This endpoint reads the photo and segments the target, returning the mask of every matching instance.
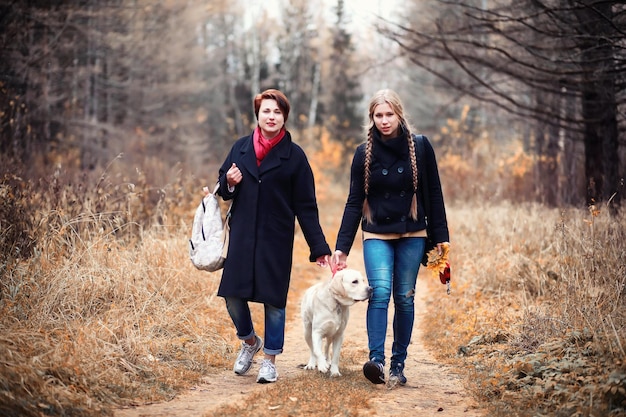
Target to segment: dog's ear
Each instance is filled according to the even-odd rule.
[[[330,289],[341,298],[346,298],[349,297],[343,284],[344,271],[339,269],[331,279]]]

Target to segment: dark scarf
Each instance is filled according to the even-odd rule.
[[[374,153],[375,157],[384,165],[392,165],[397,159],[408,160],[409,158],[409,152],[406,131],[401,127],[398,136],[384,140],[377,129],[373,130],[374,144],[374,148],[377,149]]]
[[[283,127],[275,138],[268,139],[263,136],[261,130],[257,125],[253,133],[253,143],[257,161],[258,167],[262,161],[272,148],[278,144],[282,139],[285,135],[286,131],[284,127]]]

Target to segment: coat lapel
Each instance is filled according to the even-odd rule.
[[[259,169],[256,163],[256,157],[252,140],[252,135],[250,135],[244,145],[242,146],[240,151],[242,155],[241,162],[242,160],[243,169],[246,169],[255,179],[259,179]]]
[[[259,167],[259,173],[262,174],[278,167],[281,165],[281,159],[285,159],[289,158],[289,154],[291,149],[291,138],[289,132],[287,132],[283,138],[267,155],[261,163]]]

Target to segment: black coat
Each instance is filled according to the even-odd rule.
[[[418,218],[414,222],[409,215],[413,189],[412,174],[405,134],[384,143],[375,131],[372,160],[370,167],[370,189],[368,201],[373,217],[373,223],[368,223],[362,216],[363,203],[366,197],[364,189],[364,166],[366,150],[365,142],[358,146],[354,155],[351,170],[351,181],[350,190],[337,239],[336,248],[349,255],[359,224],[363,230],[374,233],[403,233],[424,230],[427,226],[424,194],[428,192],[429,202],[428,234],[434,243],[449,242],[449,234],[443,197],[435,154],[431,144],[424,136],[424,155],[417,154],[418,176]],[[423,184],[419,179],[428,177],[428,189],[424,189]]]
[[[281,141],[272,149],[258,167],[251,134],[236,141],[219,171],[220,193],[224,200],[234,199],[231,212],[229,249],[218,291],[218,296],[242,298],[246,300],[269,304],[278,308],[285,308],[291,275],[296,217],[310,249],[309,261],[314,262],[318,257],[331,253],[320,225],[313,173],[303,150],[292,141],[288,131]],[[232,193],[227,190],[226,173],[234,161],[243,174],[243,178]]]

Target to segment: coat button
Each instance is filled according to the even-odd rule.
[[[404,197],[406,195],[405,191],[401,191],[400,194],[401,197]]]
[[[390,194],[389,193],[385,193],[384,197],[385,199],[389,199],[390,198]]]
[[[404,222],[406,221],[406,216],[403,215],[401,218],[401,221]]]
[[[388,176],[388,171],[387,169],[383,169],[382,172],[382,174],[386,176],[387,174]]]
[[[401,173],[399,174],[403,173],[404,169],[404,167],[398,167],[397,169],[398,173]]]

